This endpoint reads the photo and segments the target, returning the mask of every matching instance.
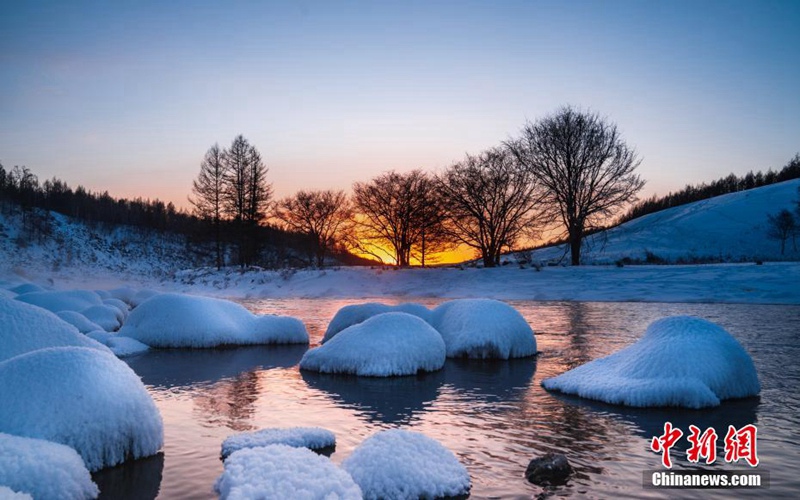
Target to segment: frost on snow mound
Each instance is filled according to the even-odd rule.
[[[77,346],[88,347],[101,350],[107,350],[101,344],[83,335],[74,327],[47,310],[10,299],[0,298],[0,362],[20,354],[44,348],[63,346]]]
[[[91,338],[103,344],[110,349],[112,353],[119,357],[124,357],[139,354],[149,350],[148,346],[132,338],[121,336],[117,334],[111,333],[101,330],[97,330],[87,334],[87,337]]]
[[[366,440],[341,464],[361,488],[365,499],[406,499],[431,498],[466,495],[472,485],[466,469],[458,460],[454,454],[435,440],[416,432],[395,429],[379,432]]]
[[[20,355],[0,363],[0,431],[15,435],[45,439],[71,446],[81,455],[90,471],[119,464],[130,458],[139,458],[157,454],[163,443],[163,429],[161,417],[153,401],[138,377],[128,366],[109,353],[80,347],[60,347],[39,350]]]
[[[27,438],[0,433],[0,484],[9,487],[5,494],[0,486],[0,498],[18,498],[14,496],[6,496],[10,492],[26,493],[37,500],[84,499],[92,499],[97,497],[99,492],[80,456],[70,447],[44,440]]]
[[[676,316],[654,321],[639,341],[611,355],[587,363],[556,377],[544,380],[541,385],[545,388],[609,403],[640,407],[673,406],[695,408],[718,406],[721,400],[753,396],[759,394],[760,386],[752,359],[736,339],[718,325],[696,317]]]
[[[224,473],[216,480],[215,487],[221,499],[253,499],[280,498],[360,500],[362,496],[359,487],[347,473],[335,465],[327,458],[304,448],[297,448],[279,444],[269,446],[239,450],[230,455],[224,462]]]
[[[507,359],[530,356],[536,354],[536,343],[534,333],[524,318],[512,307],[500,301],[487,299],[462,299],[445,302],[432,311],[432,324],[441,334],[446,345],[448,357],[491,358]]]
[[[379,303],[365,303],[345,306],[339,310],[329,324],[327,329],[321,342],[325,343],[341,331],[351,326],[362,322],[376,315],[391,312],[402,312],[414,315],[430,323],[431,311],[424,306],[416,303],[405,303],[392,306]]]
[[[51,291],[33,292],[20,295],[15,299],[20,301],[35,305],[55,313],[62,311],[71,311],[80,312],[96,305],[102,305],[102,301],[99,295],[95,292],[83,290],[71,290],[69,291]]]
[[[145,301],[131,312],[119,334],[130,337],[155,348],[180,347],[207,348],[223,345],[308,343],[308,334],[303,323],[294,318],[274,316],[256,316],[240,305],[226,300],[177,294],[159,294]]]
[[[251,432],[246,432],[233,435],[226,438],[222,444],[221,456],[224,458],[239,450],[247,448],[262,447],[274,444],[282,444],[287,446],[317,450],[335,447],[335,435],[330,431],[317,427],[295,427],[293,428],[269,428]]]
[[[320,347],[307,351],[300,363],[300,368],[327,373],[347,373],[366,376],[389,376],[412,375],[422,371],[435,371],[441,369],[445,361],[445,345],[439,333],[427,323],[418,317],[406,313],[392,312],[378,315],[343,330]]]

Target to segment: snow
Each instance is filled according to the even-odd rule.
[[[27,498],[23,495],[12,496],[13,492],[26,493],[37,500],[86,499],[96,498],[99,492],[80,456],[70,447],[44,440],[21,437],[0,433],[0,488],[0,498]],[[4,492],[3,486],[8,487]]]
[[[8,290],[18,295],[35,292],[41,292],[46,290],[42,287],[33,283],[24,283],[13,287]]]
[[[608,403],[639,407],[654,407],[673,406],[697,409],[718,406],[722,400],[755,396],[760,392],[760,385],[752,359],[737,340],[721,327],[703,319],[686,316],[675,316],[654,321],[639,341],[609,356],[592,361],[558,376],[542,381],[542,386],[546,389],[603,401]]]
[[[122,320],[124,317],[119,309],[109,305],[102,304],[98,305],[92,306],[80,312],[90,321],[98,325],[104,330],[109,332],[118,330],[122,324]]]
[[[374,302],[362,304],[355,304],[342,307],[335,315],[329,324],[321,343],[325,343],[338,333],[348,327],[362,322],[375,315],[390,312],[403,312],[417,316],[430,323],[430,310],[421,304],[411,303],[404,303],[393,306]]]
[[[56,315],[64,321],[72,325],[83,334],[97,330],[103,330],[100,326],[87,319],[84,315],[74,311],[59,311]]]
[[[117,334],[107,332],[103,330],[97,330],[87,334],[87,337],[94,339],[107,347],[118,357],[126,357],[142,353],[150,350],[149,346],[129,337],[121,336]]]
[[[432,315],[432,324],[441,334],[446,346],[448,357],[492,358],[506,359],[530,356],[536,354],[536,343],[533,331],[521,314],[512,307],[500,301],[488,299],[461,299],[446,302],[434,309]]]
[[[279,444],[269,446],[245,449],[233,453],[224,461],[224,471],[214,485],[222,500],[268,499],[287,499],[308,500],[315,499],[338,500],[360,500],[362,496],[359,487],[345,471],[335,465],[327,458],[304,448],[297,448]]]
[[[128,304],[121,300],[113,298],[103,298],[103,305],[110,306],[115,308],[121,313],[118,317],[122,323],[127,316],[130,310],[130,306]],[[100,291],[96,293],[100,295]]]
[[[255,316],[242,306],[229,301],[212,298],[169,293],[156,295],[143,302],[131,312],[119,334],[133,338],[152,347],[182,347],[205,348],[223,345],[269,344],[308,343],[308,334],[303,323],[294,318],[274,316]]]
[[[706,260],[729,262],[763,260],[797,260],[800,256],[800,248],[795,249],[789,240],[785,255],[780,255],[780,242],[767,238],[767,215],[776,213],[785,208],[793,212],[797,198],[800,178],[754,189],[719,196],[649,214],[588,238],[583,243],[581,258],[584,263],[612,263],[625,257],[645,261],[647,252],[671,262]],[[570,254],[565,246],[533,251],[533,258],[540,261],[557,260]]]
[[[366,440],[341,464],[361,488],[365,499],[380,499],[384,498],[399,499],[431,498],[466,495],[471,487],[471,481],[467,470],[458,460],[454,454],[435,440],[419,433],[404,430],[395,429],[379,432]]]
[[[41,308],[14,300],[0,297],[0,362],[28,352],[44,348],[62,346],[81,346],[106,351],[105,347],[81,334],[75,327],[64,321],[54,314]]]
[[[125,364],[109,353],[81,347],[58,347],[37,350],[0,362],[0,402],[0,432],[29,437],[45,439],[70,446],[80,454],[90,471],[119,464],[130,458],[140,458],[156,454],[163,444],[163,429],[161,417],[153,401],[138,376]]]
[[[291,428],[269,428],[251,432],[244,432],[227,437],[222,444],[221,456],[224,458],[241,449],[267,446],[274,444],[281,444],[293,447],[302,447],[314,450],[334,447],[336,443],[335,436],[331,431],[317,427],[295,427]]]
[[[99,296],[94,292],[86,290],[68,290],[66,291],[53,291],[33,292],[20,295],[15,298],[17,300],[34,305],[48,310],[52,312],[69,311],[81,312],[95,305],[102,305],[102,301]]]
[[[303,357],[300,363],[301,369],[330,373],[348,373],[365,376],[389,376],[412,375],[422,371],[435,371],[441,369],[445,361],[445,345],[440,334],[419,317],[400,312],[390,312],[374,316],[363,322],[352,326],[340,332],[320,347],[309,350]]]

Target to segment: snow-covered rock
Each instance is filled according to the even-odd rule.
[[[120,287],[108,291],[109,297],[120,300],[132,306],[133,298],[137,293],[137,290],[129,287]]]
[[[309,350],[300,362],[300,368],[327,373],[347,373],[366,376],[387,376],[412,375],[422,371],[435,371],[441,369],[445,361],[445,345],[440,334],[423,320],[410,314],[399,312],[390,312],[374,316],[363,322],[346,328],[320,347]]]
[[[338,333],[343,330],[351,326],[362,322],[376,315],[391,312],[402,312],[414,315],[419,317],[427,322],[430,322],[431,311],[423,305],[415,303],[405,303],[392,306],[380,303],[365,303],[345,306],[338,310],[334,317],[329,324],[321,342],[325,343]]]
[[[432,311],[432,324],[440,333],[446,345],[448,357],[490,358],[506,359],[530,356],[536,354],[536,342],[534,332],[519,312],[504,302],[488,299],[461,299],[445,302]]]
[[[233,302],[212,298],[168,293],[153,296],[134,309],[130,314],[119,334],[130,337],[150,346],[159,348],[178,347],[206,348],[224,345],[273,344],[308,343],[308,334],[302,322],[294,318],[279,316],[256,316],[240,305]]]
[[[394,429],[377,433],[366,440],[353,451],[352,455],[343,462],[342,466],[361,488],[365,499],[406,499],[431,498],[466,495],[471,487],[471,481],[467,471],[454,454],[437,441],[422,434],[404,430]]]
[[[90,321],[98,325],[104,330],[109,332],[118,330],[121,326],[123,317],[121,312],[115,307],[103,304],[92,306],[79,312]]]
[[[63,346],[82,346],[107,351],[105,347],[81,334],[75,327],[64,321],[54,314],[42,308],[14,300],[4,298],[0,298],[0,362],[24,353],[44,348]]]
[[[80,313],[73,311],[59,311],[56,315],[64,321],[72,325],[82,333],[87,333],[98,330],[103,330],[100,326],[86,318],[85,316]]]
[[[243,449],[232,453],[224,462],[224,471],[215,484],[215,489],[223,500],[270,499],[295,499],[360,500],[362,497],[360,489],[347,472],[338,467],[327,458],[304,448],[297,448],[279,444],[262,447]]]
[[[613,354],[587,363],[556,377],[541,381],[544,388],[610,403],[639,407],[673,406],[695,408],[718,406],[721,400],[754,396],[760,392],[760,385],[752,359],[739,342],[720,326],[700,318],[685,316],[662,318],[652,323],[639,341]]]
[[[0,499],[5,500],[34,500],[32,496],[28,493],[16,492],[10,488],[6,486],[0,486]]]
[[[130,299],[130,303],[133,308],[138,307],[142,303],[147,300],[155,296],[160,295],[160,293],[154,290],[148,289],[142,289],[133,294]]]
[[[42,287],[32,283],[24,283],[13,287],[8,290],[18,295],[36,292],[42,292],[46,290]]]
[[[88,333],[87,337],[91,338],[106,346],[118,357],[124,357],[139,354],[150,350],[149,346],[129,337],[122,336],[99,329]]]
[[[314,451],[334,447],[336,442],[335,436],[331,431],[317,427],[295,427],[291,428],[269,428],[251,432],[245,432],[232,435],[225,439],[222,444],[221,455],[224,458],[236,451],[247,448],[262,447],[274,444],[281,444],[293,447],[304,447]]]
[[[36,500],[87,499],[97,498],[99,492],[80,456],[71,447],[40,439],[27,438],[0,433],[0,489],[0,499],[35,498]],[[15,491],[20,496],[11,496]]]
[[[103,298],[103,304],[107,306],[111,306],[115,308],[119,311],[118,319],[122,322],[126,318],[130,311],[130,306],[126,303],[118,299],[114,298]]]
[[[0,362],[0,427],[0,432],[58,442],[74,448],[82,457],[88,469],[92,471],[119,464],[128,459],[149,456],[158,452],[163,442],[163,427],[160,415],[152,399],[137,375],[125,364],[108,352],[80,347],[58,347],[37,350]]]
[[[70,290],[66,291],[48,291],[34,292],[22,294],[16,297],[17,300],[43,308],[55,313],[62,311],[71,311],[80,312],[92,306],[101,305],[102,301],[96,292],[85,290]]]

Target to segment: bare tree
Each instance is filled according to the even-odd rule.
[[[225,180],[224,203],[225,212],[231,217],[238,234],[239,263],[243,266],[251,264],[258,254],[259,245],[258,236],[259,223],[265,218],[268,205],[272,192],[272,187],[266,180],[267,169],[263,162],[259,152],[240,134],[233,141],[229,149],[224,151]]]
[[[380,175],[368,183],[356,182],[353,187],[353,200],[356,224],[354,238],[351,242],[353,249],[380,259],[388,257],[394,260],[398,266],[409,266],[415,248],[420,251],[424,234],[431,235],[431,226],[435,219],[431,217],[431,197],[435,184],[432,179],[420,170],[415,170],[404,174],[390,172]]]
[[[526,123],[519,138],[506,143],[520,162],[529,168],[546,189],[548,202],[558,209],[570,247],[572,265],[580,265],[581,241],[588,230],[598,227],[624,205],[636,200],[636,194],[646,183],[634,172],[640,162],[635,152],[624,143],[615,125],[592,113],[579,111],[568,106],[535,123]]]
[[[333,247],[336,238],[340,230],[353,214],[350,203],[343,191],[326,190],[322,191],[307,191],[301,190],[291,197],[287,197],[277,202],[275,208],[275,215],[283,224],[285,229],[299,232],[306,235],[311,239],[313,256],[318,267],[324,267],[324,261],[329,249]]]
[[[544,194],[531,171],[520,164],[509,150],[504,148],[493,148],[477,156],[467,155],[465,159],[449,167],[438,179],[438,191],[447,210],[447,225],[451,233],[460,241],[478,251],[485,267],[499,266],[501,253],[505,249],[511,250],[523,233],[532,229],[542,221],[544,213],[540,204]]]
[[[771,239],[779,240],[781,243],[781,255],[784,255],[786,242],[789,237],[794,235],[797,229],[797,225],[791,212],[787,209],[783,209],[777,215],[768,215],[767,236]]]
[[[188,198],[194,209],[195,216],[210,222],[214,230],[215,252],[215,261],[217,269],[221,268],[223,263],[222,254],[222,237],[221,228],[223,216],[226,173],[226,169],[223,152],[215,143],[206,153],[201,165],[200,172],[193,182],[192,192],[193,196]]]

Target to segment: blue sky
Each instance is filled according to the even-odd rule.
[[[800,1],[755,1],[423,2],[4,2],[0,10],[0,159],[4,166],[26,165],[43,179],[54,176],[117,196],[161,198],[183,206],[205,150],[216,142],[225,147],[240,132],[261,150],[279,197],[301,188],[342,188],[390,169],[442,169],[468,152],[477,153],[516,134],[523,124],[570,104],[598,112],[614,121],[642,158],[640,173],[648,182],[644,195],[753,169],[781,168],[800,147]]]

